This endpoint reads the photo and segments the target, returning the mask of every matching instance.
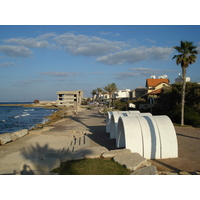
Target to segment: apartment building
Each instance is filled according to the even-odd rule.
[[[81,101],[83,97],[83,92],[82,90],[79,90],[75,91],[59,91],[55,94],[57,94],[57,104],[60,105],[68,106],[81,105]]]

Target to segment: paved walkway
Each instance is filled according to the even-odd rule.
[[[48,127],[38,130],[30,131],[29,134],[19,139],[14,142],[8,143],[0,147],[0,174],[8,174],[18,172],[25,166],[27,167],[27,160],[32,161],[32,163],[38,159],[42,160],[44,155],[49,154],[53,154],[64,151],[70,153],[78,150],[82,148],[93,146],[104,146],[110,150],[115,148],[115,140],[111,140],[108,133],[105,133],[105,117],[98,114],[98,110],[85,110],[78,113],[75,117],[71,118],[65,118],[55,123]],[[86,132],[87,136],[84,134]]]
[[[200,155],[199,157],[200,149],[200,130],[199,128],[187,127],[175,127],[176,133],[177,133],[178,147],[178,158],[168,159],[163,159],[151,160],[152,164],[156,166],[159,172],[160,171],[173,171],[177,172],[182,171],[186,171],[192,174],[193,174],[194,171],[200,171]]]
[[[94,146],[104,146],[109,150],[116,149],[115,140],[109,138],[109,134],[105,130],[105,116],[98,114],[98,108],[94,110],[86,110],[79,112],[74,118],[65,118],[50,126],[38,131],[30,131],[30,133],[17,141],[9,143],[0,147],[0,174],[12,173],[22,168],[22,164],[27,160],[33,160],[39,156],[42,161],[42,156],[47,153],[51,154],[60,151],[67,151],[72,152],[85,147]],[[158,171],[177,171],[175,172],[183,171],[194,172],[195,170],[200,171],[200,158],[199,154],[200,150],[200,129],[191,128],[191,127],[184,128],[180,127],[176,127],[179,151],[179,158],[151,160],[152,164],[156,166]],[[85,133],[89,134],[86,136],[83,134]],[[27,167],[27,165],[23,165],[23,167]]]

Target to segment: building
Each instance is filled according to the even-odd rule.
[[[129,98],[131,96],[129,94],[131,90],[129,89],[122,89],[124,90],[119,90],[115,92],[114,97],[114,98],[119,99],[125,98]]]
[[[179,77],[175,79],[175,83],[182,83],[182,77]],[[190,77],[186,77],[186,82],[190,82],[190,80],[191,82]]]
[[[159,97],[162,91],[162,88],[165,87],[169,87],[169,80],[166,75],[162,75],[164,76],[159,76],[157,79],[155,76],[151,76],[151,78],[150,79],[146,79],[146,91],[147,91],[145,95],[147,102],[147,104],[141,104],[139,105],[139,109],[144,109],[151,108],[156,104]]]
[[[59,91],[55,94],[57,94],[57,104],[60,105],[68,106],[81,105],[81,101],[83,97],[83,92],[82,90],[79,90],[75,91]]]
[[[130,92],[130,99],[136,99],[143,96],[146,92],[147,91],[146,88],[142,87],[139,87],[131,91]]]
[[[165,86],[169,86],[169,79],[165,78],[157,78],[159,79],[153,78],[149,78],[151,79],[146,79],[146,84],[147,94],[155,91],[159,89],[160,89]]]

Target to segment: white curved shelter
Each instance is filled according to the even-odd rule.
[[[131,150],[133,152],[137,152],[141,155],[147,159],[173,158],[178,157],[178,150],[176,133],[172,123],[168,116],[132,116],[126,117],[120,116],[118,122],[116,142],[117,147],[124,147]]]
[[[170,118],[168,116],[162,115],[164,116],[154,116],[154,118],[156,122],[160,133],[161,151],[161,158],[173,158],[178,157],[178,145],[176,133],[172,122]]]
[[[127,113],[115,113],[111,116],[110,125],[110,138],[118,138],[117,132],[118,124],[119,117],[127,117],[142,116],[152,116],[152,114],[150,113],[142,113],[134,112],[131,112]]]
[[[132,110],[130,111],[110,111],[107,113],[106,120],[106,132],[109,133],[110,131],[110,121],[113,114],[126,113],[139,113],[141,112],[136,110]]]

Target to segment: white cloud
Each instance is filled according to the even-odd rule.
[[[18,46],[4,45],[0,45],[0,51],[4,53],[9,56],[16,58],[17,57],[28,57],[32,54],[34,53],[27,48],[22,46]]]
[[[160,73],[162,71],[157,69],[143,68],[132,68],[128,70],[132,71],[136,71],[141,75],[148,76],[156,74],[156,75]]]
[[[121,34],[118,33],[114,34],[114,36],[121,36],[119,35]]]
[[[112,65],[118,65],[122,64],[126,62],[130,63],[134,63],[145,60],[148,56],[146,52],[143,50],[143,46],[142,48],[133,48],[129,50],[125,50],[120,52],[114,53],[107,56],[104,56],[97,58],[97,61],[105,64]]]
[[[98,34],[101,35],[111,35],[113,33],[111,32],[106,32],[102,31]]]
[[[74,72],[40,72],[40,74],[48,76],[53,76],[64,77],[75,76],[79,74],[75,72]]]
[[[128,45],[123,42],[114,41],[110,41],[99,37],[93,36],[79,35],[75,35],[71,33],[65,33],[67,34],[60,35],[54,38],[53,40],[57,42],[57,44],[64,46],[66,51],[74,55],[94,56],[101,56],[111,52],[118,51],[122,49],[122,47],[126,47]]]
[[[153,47],[149,48],[146,50],[149,55],[151,59],[156,60],[164,60],[168,58],[174,50],[173,48],[164,47],[160,47],[152,46]]]
[[[37,37],[38,40],[44,40],[49,38],[50,37],[54,37],[58,35],[54,33],[46,33],[44,34],[43,34]]]
[[[116,79],[124,79],[137,76],[140,75],[138,73],[128,72],[123,72],[121,73],[116,73],[114,74]]]
[[[170,56],[173,51],[173,49],[172,48],[162,47],[158,47],[152,46],[154,47],[149,48],[142,46],[141,47],[129,49],[130,50],[125,50],[120,52],[114,53],[107,56],[103,56],[96,59],[99,62],[110,65],[118,65],[122,64],[126,62],[130,64],[146,60],[162,60],[166,59]]]
[[[104,74],[102,72],[96,71],[97,72],[93,72],[93,74]]]
[[[157,41],[153,40],[147,38],[143,40],[150,42],[151,43],[157,43],[155,42]]]
[[[8,43],[20,45],[31,48],[47,48],[49,44],[48,42],[43,40],[41,41],[37,41],[37,39],[31,38],[24,39],[22,38],[12,38],[4,40],[5,43]]]
[[[0,67],[9,67],[15,64],[13,63],[15,62],[8,62],[6,63],[0,63]]]
[[[143,68],[130,68],[129,71],[137,71],[135,72],[139,73],[139,75],[147,76],[156,75],[164,75],[166,73],[173,73],[178,71],[172,70],[167,70],[159,69]]]

